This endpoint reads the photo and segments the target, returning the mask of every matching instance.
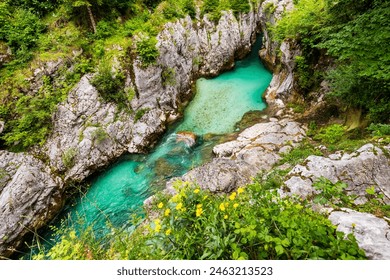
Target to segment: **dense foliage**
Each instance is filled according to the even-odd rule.
[[[390,1],[364,0],[355,1],[349,0],[336,1],[332,0],[297,0],[295,9],[280,21],[274,31],[275,36],[280,39],[289,38],[296,38],[303,48],[303,56],[297,60],[299,81],[302,88],[306,89],[316,86],[315,82],[319,75],[314,71],[321,55],[325,53],[335,59],[335,67],[327,73],[326,77],[331,83],[331,96],[341,101],[346,105],[363,109],[373,122],[388,122],[390,118],[390,54],[389,50],[390,32]]]
[[[337,232],[335,227],[322,215],[311,210],[309,206],[302,202],[291,198],[280,198],[275,191],[269,190],[264,182],[259,181],[244,188],[239,188],[228,196],[217,196],[183,182],[178,181],[176,185],[178,193],[172,197],[160,197],[153,208],[155,218],[141,226],[131,235],[127,232],[121,232],[117,229],[112,229],[112,235],[107,236],[103,247],[90,229],[82,231],[79,238],[75,229],[71,228],[58,230],[62,236],[61,241],[47,252],[42,251],[33,258],[67,259],[117,259],[276,259],[363,259],[365,254],[358,248],[352,235],[345,237],[343,233]]]

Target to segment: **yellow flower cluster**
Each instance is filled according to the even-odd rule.
[[[233,192],[229,197],[230,200],[234,200],[236,197],[237,193],[235,192]]]
[[[200,192],[200,188],[199,190],[198,188],[194,190],[194,193],[197,194]]]
[[[170,235],[172,231],[170,230],[172,229],[167,229],[165,232],[166,235]]]
[[[159,210],[160,209],[164,206],[163,202],[160,202],[158,205]]]
[[[202,204],[198,204],[197,206],[196,213],[196,217],[202,216],[200,215],[203,213]]]
[[[244,192],[244,188],[240,187],[237,189],[237,193],[240,194]]]
[[[181,202],[176,205],[176,210],[178,210],[178,211],[182,209],[183,209],[183,205]]]
[[[156,219],[154,220],[155,228],[155,232],[158,232],[156,233],[160,232],[161,228],[160,219]]]
[[[169,208],[167,208],[164,213],[164,217],[165,215],[166,217],[170,215],[171,211]]]

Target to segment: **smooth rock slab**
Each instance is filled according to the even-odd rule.
[[[385,220],[378,218],[371,214],[358,212],[348,209],[342,209],[345,211],[335,211],[330,214],[329,219],[334,225],[337,225],[337,230],[348,234],[353,233],[357,241],[360,248],[364,250],[368,258],[376,260],[390,260],[390,226]]]

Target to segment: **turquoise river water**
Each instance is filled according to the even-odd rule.
[[[224,73],[213,79],[200,78],[196,84],[196,95],[185,111],[183,120],[170,128],[158,145],[147,155],[131,155],[125,156],[91,181],[91,186],[87,193],[76,202],[74,206],[69,207],[66,211],[68,219],[75,220],[81,217],[85,221],[85,225],[93,225],[95,231],[103,234],[108,223],[117,227],[130,227],[130,216],[135,213],[139,214],[144,200],[155,192],[161,189],[170,178],[182,175],[192,168],[198,166],[211,157],[211,149],[219,135],[232,133],[236,124],[247,111],[263,110],[266,106],[261,97],[270,82],[272,76],[270,72],[266,70],[259,59],[257,54],[262,40],[257,41],[252,51],[245,59],[236,62],[234,69]],[[188,147],[185,142],[176,142],[176,134],[180,131],[190,131],[198,135],[196,146]]]

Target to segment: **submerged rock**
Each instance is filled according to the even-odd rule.
[[[365,251],[366,255],[369,259],[379,260],[390,259],[390,226],[385,220],[374,216],[374,215],[366,213],[361,213],[348,209],[343,209],[343,211],[335,211],[330,214],[329,219],[333,224],[337,226],[337,230],[348,234],[352,233],[356,238],[359,247]]]
[[[189,147],[193,147],[196,143],[197,135],[189,131],[180,131],[175,134],[177,135],[176,142],[183,142]]]

